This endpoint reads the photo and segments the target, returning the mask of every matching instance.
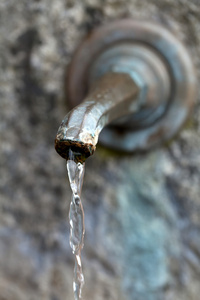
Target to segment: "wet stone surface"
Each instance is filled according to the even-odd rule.
[[[1,142],[0,156],[0,300],[50,300],[73,299],[72,279],[73,275],[73,257],[69,244],[69,230],[68,215],[71,193],[67,178],[65,163],[54,150],[54,141],[58,127],[68,109],[63,94],[63,82],[65,67],[69,62],[75,48],[83,37],[91,28],[114,19],[125,17],[152,19],[160,22],[177,34],[182,41],[186,43],[197,67],[197,75],[199,75],[200,39],[200,10],[198,1],[182,1],[97,0],[25,1],[1,0],[0,5],[0,135]],[[200,241],[199,237],[200,215],[200,140],[199,136],[200,122],[199,103],[198,99],[192,117],[178,137],[166,146],[145,155],[124,156],[113,153],[98,146],[94,156],[86,160],[86,171],[82,195],[85,214],[85,225],[86,229],[85,244],[82,256],[86,284],[83,293],[83,299],[104,300],[162,300],[198,300],[200,292]]]

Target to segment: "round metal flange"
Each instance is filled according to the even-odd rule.
[[[121,20],[99,28],[94,31],[81,45],[77,50],[73,58],[69,68],[67,81],[66,85],[67,89],[67,98],[71,108],[82,102],[87,94],[91,83],[91,74],[95,74],[94,70],[95,63],[100,58],[104,57],[105,52],[109,53],[111,48],[116,48],[120,49],[124,45],[143,47],[156,54],[165,66],[167,71],[170,83],[170,92],[166,94],[168,98],[164,102],[164,108],[156,101],[157,108],[161,108],[161,112],[157,109],[156,117],[151,118],[151,114],[148,113],[149,122],[145,123],[143,117],[145,111],[140,111],[138,115],[133,117],[134,121],[136,126],[122,127],[107,126],[100,135],[100,142],[111,148],[130,152],[138,150],[145,150],[154,146],[173,137],[184,123],[190,112],[196,96],[196,82],[194,69],[189,55],[187,51],[180,41],[170,32],[159,24],[129,20]],[[162,96],[159,103],[163,104]],[[152,110],[154,115],[155,109]],[[119,56],[120,50],[117,52]],[[167,76],[162,77],[167,79]],[[105,57],[110,56],[106,54]]]

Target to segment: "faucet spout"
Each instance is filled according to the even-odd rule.
[[[190,113],[196,96],[196,77],[191,58],[183,44],[169,31],[160,24],[143,21],[136,21],[127,19],[113,22],[97,28],[87,36],[76,50],[68,67],[68,74],[66,84],[66,91],[68,103],[72,109],[63,120],[58,131],[55,142],[56,151],[64,158],[68,160],[72,149],[76,161],[83,161],[94,153],[98,141],[109,148],[129,153],[148,150],[170,139],[178,132]]]
[[[128,74],[122,73],[108,72],[99,79],[98,78],[91,87],[88,95],[84,101],[69,112],[63,120],[58,130],[55,141],[55,149],[64,159],[69,159],[70,148],[75,154],[77,161],[83,161],[94,153],[100,132],[107,125],[118,118],[128,115],[137,111],[140,105],[138,96],[139,92],[139,88],[134,81]]]

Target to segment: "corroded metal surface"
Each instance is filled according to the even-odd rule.
[[[62,122],[57,134],[55,142],[55,147],[57,151],[63,158],[67,159],[69,155],[69,149],[71,148],[76,154],[76,160],[81,161],[85,160],[88,156],[92,155],[96,147],[99,135],[102,129],[109,123],[118,118],[134,112],[138,110],[140,105],[138,98],[139,89],[135,83],[128,74],[120,73],[108,73],[96,81],[92,86],[89,94],[85,101],[80,104],[68,113]]]
[[[137,42],[133,43],[128,41],[121,44],[112,46],[107,49],[96,58],[90,69],[89,80],[89,85],[102,75],[111,70],[114,72],[123,72],[129,74],[138,85],[140,88],[140,100],[142,104],[139,110],[133,114],[117,121],[114,125],[121,129],[124,128],[130,130],[130,129],[141,128],[149,126],[163,115],[166,110],[171,97],[172,83],[165,60],[153,49],[143,44]]]
[[[98,59],[103,62],[102,58],[106,52],[111,51],[113,55],[112,59],[114,64],[114,70],[120,59],[113,60],[116,53],[115,49],[129,43],[133,48],[138,46],[146,51],[146,49],[157,55],[164,65],[169,76],[170,86],[169,96],[162,100],[162,94],[159,91],[159,81],[153,90],[147,85],[151,92],[151,97],[144,99],[145,103],[150,98],[152,103],[156,103],[157,107],[156,109],[145,111],[145,105],[140,111],[133,115],[130,123],[130,118],[126,118],[130,125],[118,127],[110,126],[104,129],[100,137],[100,141],[105,145],[111,148],[132,152],[138,150],[145,150],[171,138],[178,132],[190,113],[192,107],[196,96],[196,84],[195,75],[191,59],[184,46],[177,39],[173,34],[159,24],[129,20],[121,20],[101,27],[93,32],[81,45],[76,52],[69,67],[68,80],[66,83],[67,95],[67,100],[71,107],[73,107],[81,102],[87,94],[91,79],[91,75],[98,77],[102,71],[102,65],[106,65],[106,58],[104,63],[99,64],[100,68],[95,68],[95,64],[98,65]],[[152,100],[157,94],[161,94],[160,99],[160,105],[157,101]],[[121,53],[122,58],[128,54],[124,49]],[[110,49],[113,48],[113,53]]]

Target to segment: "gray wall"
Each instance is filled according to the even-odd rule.
[[[147,0],[38,0],[32,1],[0,0],[0,136],[1,140],[0,157],[0,300],[56,300],[73,299],[72,291],[73,259],[68,241],[69,234],[68,215],[70,192],[64,161],[54,152],[54,139],[59,125],[67,109],[67,104],[63,96],[63,85],[64,71],[77,45],[89,30],[101,23],[126,16],[154,20],[162,23],[177,35],[187,45],[196,65],[198,76],[200,69],[200,1],[196,0]],[[200,132],[199,102],[197,102],[192,116],[179,136],[167,146],[155,150],[145,155],[118,155],[99,146],[93,157],[87,160],[83,194],[86,228],[85,246],[83,252],[83,263],[86,283],[83,293],[84,299],[100,300],[105,299],[112,300],[198,300],[200,292],[200,199]]]

